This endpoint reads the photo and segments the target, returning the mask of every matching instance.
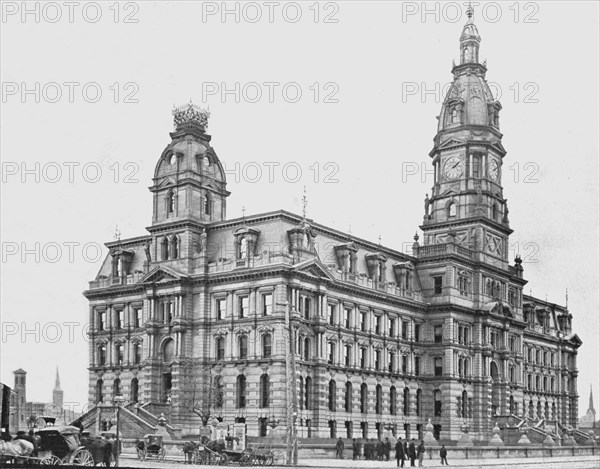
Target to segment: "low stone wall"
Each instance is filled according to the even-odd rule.
[[[600,455],[600,448],[596,446],[545,447],[536,445],[526,447],[518,446],[504,446],[500,447],[482,446],[477,446],[466,448],[447,446],[448,459],[489,459],[522,458],[559,457]],[[335,443],[320,441],[315,443],[303,441],[298,443],[298,459],[320,459],[335,458]],[[179,440],[164,440],[163,445],[166,451],[165,458],[171,460],[184,460],[182,449],[185,441]],[[136,455],[135,439],[123,439],[122,444],[122,454],[129,455]],[[424,459],[438,460],[440,447],[427,447]],[[286,450],[285,444],[270,444],[271,449],[285,454]],[[352,446],[347,444],[343,454],[348,459],[352,458]],[[395,459],[395,452],[392,448],[390,459]],[[253,440],[250,444],[260,444]]]

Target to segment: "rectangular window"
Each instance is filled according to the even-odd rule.
[[[141,363],[142,353],[142,344],[138,342],[134,344],[134,364],[139,364]]]
[[[393,352],[389,352],[388,359],[388,370],[391,374],[392,373],[395,371],[394,361],[395,363],[395,355]]]
[[[335,354],[335,344],[331,342],[328,342],[328,363],[330,364],[334,364]]]
[[[106,312],[104,311],[99,311],[97,314],[97,329],[98,331],[102,331],[106,329]]]
[[[120,330],[124,328],[124,311],[122,310],[115,310],[115,329]]]
[[[366,348],[361,348],[360,351],[360,365],[363,370],[366,366],[366,354],[367,352]]]
[[[247,318],[249,314],[249,297],[245,296],[246,297],[240,297],[239,300],[239,318]]]
[[[442,376],[442,370],[443,372],[442,363],[442,358],[440,357],[436,357],[434,361],[434,375],[437,376]]]
[[[367,324],[367,312],[363,311],[362,310],[360,314],[361,322],[360,326],[362,332],[366,332]]]
[[[421,375],[420,374],[420,366],[421,358],[418,356],[416,356],[414,360],[414,374],[417,376]]]
[[[441,325],[436,325],[434,328],[434,342],[439,343],[441,343],[443,338],[443,329]]]
[[[300,312],[304,314],[305,319],[310,319],[311,307],[311,299],[307,297],[303,297],[304,301],[302,305],[303,309],[303,310]]]
[[[401,336],[403,340],[407,340],[408,338],[408,331],[409,325],[408,321],[402,321],[401,332]]]
[[[140,307],[136,307],[133,312],[134,320],[134,327],[137,328],[141,328],[143,325],[143,309]]]
[[[381,317],[380,315],[376,315],[375,318],[375,334],[377,334],[377,335],[381,334]]]
[[[395,335],[395,319],[391,318],[389,320],[389,331],[388,333],[390,337],[394,337]]]
[[[419,324],[415,324],[414,329],[414,340],[415,342],[419,342],[420,341],[421,329],[421,325]]]
[[[375,369],[378,370],[380,369],[381,359],[381,352],[380,350],[376,350],[375,353]]]
[[[346,308],[345,311],[345,327],[346,329],[350,329],[351,325],[351,318],[352,310],[348,308]]]
[[[267,316],[272,314],[273,296],[271,293],[267,293],[262,295],[262,312],[263,316]]]
[[[331,304],[329,304],[328,307],[328,321],[330,325],[334,325],[335,323],[335,305]]]
[[[216,319],[218,320],[222,320],[225,318],[226,314],[226,300],[224,299],[217,299],[216,302]]]
[[[403,374],[407,374],[408,370],[408,356],[404,355],[402,355],[401,363],[402,371]]]
[[[434,276],[433,279],[433,294],[441,294],[442,292],[442,276]]]
[[[345,366],[350,366],[351,364],[351,347],[350,345],[346,345],[345,348],[345,353],[344,360]]]

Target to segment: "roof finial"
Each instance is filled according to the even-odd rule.
[[[244,224],[245,222],[245,212],[246,210],[244,205],[242,208],[242,217]]]
[[[381,247],[381,244],[382,238],[381,234],[379,234],[378,239],[379,246]]]
[[[471,24],[473,23],[473,19],[474,11],[472,6],[471,1],[469,1],[469,5],[467,9],[468,23]]]
[[[302,215],[304,220],[306,219],[307,207],[308,202],[307,197],[306,185],[305,187],[304,185],[302,201],[303,207]]]
[[[565,291],[565,308],[568,309],[568,288],[566,288]]]
[[[115,225],[115,228],[114,239],[119,242],[121,238],[121,233],[119,229],[118,225]]]

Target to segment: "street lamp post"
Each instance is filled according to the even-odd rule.
[[[120,445],[120,404],[125,400],[121,393],[114,397],[113,401],[116,407],[116,451],[114,452],[115,458],[115,467],[119,467]]]
[[[286,454],[287,464],[297,465],[298,459],[298,447],[297,424],[298,409],[296,381],[295,340],[295,335],[293,327],[291,323],[289,302],[277,303],[280,306],[285,306],[285,322],[288,342],[285,348],[286,372],[288,384],[286,387],[287,392],[286,399],[286,419],[287,423]]]

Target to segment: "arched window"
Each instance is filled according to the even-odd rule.
[[[218,360],[222,360],[226,357],[224,357],[225,353],[225,341],[224,337],[217,337],[215,344],[217,361]]]
[[[170,253],[170,257],[173,259],[177,259],[179,256],[179,238],[175,235],[171,240]]]
[[[168,238],[164,238],[161,243],[161,256],[162,260],[168,260],[169,258],[169,242]]]
[[[247,345],[248,341],[247,340],[247,336],[243,335],[241,336],[240,336],[238,340],[239,346],[239,358],[242,359],[246,359],[248,350],[247,349]]]
[[[390,389],[390,414],[393,415],[397,415],[397,393],[396,389],[393,385]]]
[[[174,342],[171,338],[164,342],[163,349],[163,362],[167,363],[172,361],[174,357]]]
[[[299,376],[298,387],[298,400],[299,408],[300,410],[304,410],[305,400],[304,391],[305,393],[304,382],[304,378],[301,376]]]
[[[102,403],[103,401],[103,380],[99,379],[96,384],[96,402],[98,403]]]
[[[312,378],[308,377],[307,377],[305,381],[305,409],[310,410],[312,406],[311,395],[312,397]]]
[[[368,390],[367,385],[368,384],[364,383],[361,385],[360,394],[360,412],[363,413],[367,413],[368,401]]]
[[[416,414],[417,416],[421,416],[422,412],[422,390],[420,389],[418,389],[416,393]]]
[[[246,408],[246,377],[243,375],[239,375],[237,378],[236,388],[237,392],[237,408]]]
[[[335,380],[330,380],[329,383],[328,405],[328,409],[332,412],[336,412],[336,384]]]
[[[203,204],[204,212],[205,214],[210,216],[212,213],[211,199],[209,195],[207,194],[205,194],[203,198]]]
[[[378,414],[382,414],[383,408],[383,401],[382,388],[380,384],[379,383],[376,387],[376,413]]]
[[[168,192],[167,197],[167,209],[168,213],[174,213],[175,209],[175,197],[174,190],[173,192],[172,190]]]
[[[97,358],[97,362],[99,366],[104,366],[106,363],[106,345],[99,345],[98,348]]]
[[[467,392],[465,389],[462,393],[461,400],[461,417],[464,418],[468,418],[468,397]]]
[[[140,342],[135,342],[133,345],[133,360],[134,364],[140,364],[142,359],[142,343]]]
[[[266,373],[260,376],[260,393],[259,404],[261,408],[267,408],[269,405],[270,386],[269,377]]]
[[[447,210],[448,212],[448,217],[455,217],[457,214],[457,205],[455,202],[451,202],[448,206]]]
[[[139,386],[138,379],[134,377],[131,381],[130,390],[130,400],[133,402],[138,402],[138,396]]]
[[[223,385],[221,376],[217,375],[215,377],[213,382],[214,386],[214,404],[215,408],[222,408],[223,404]]]
[[[304,339],[304,359],[305,361],[309,361],[310,359],[310,340],[308,337]]]
[[[116,378],[113,383],[113,396],[116,396],[121,395],[121,382],[119,378]]]
[[[270,357],[272,352],[272,339],[271,334],[265,334],[262,339],[263,357]]]
[[[345,386],[345,411],[347,412],[351,412],[352,410],[352,392],[353,394],[352,383],[348,381]]]
[[[410,392],[409,388],[405,387],[403,393],[403,415],[405,416],[409,416],[410,412],[409,413],[410,405]]]

